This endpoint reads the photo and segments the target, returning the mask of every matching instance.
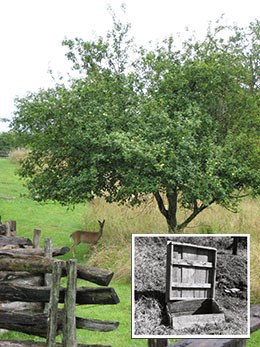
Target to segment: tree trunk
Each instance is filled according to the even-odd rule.
[[[166,195],[168,206],[168,210],[165,205],[162,197],[160,193],[158,192],[154,193],[154,196],[157,202],[158,207],[160,211],[165,218],[168,226],[168,232],[170,233],[174,233],[178,232],[177,215],[177,201],[178,197],[177,193],[177,189],[172,190],[167,190]]]
[[[162,197],[159,191],[155,192],[154,196],[157,202],[158,207],[160,211],[165,218],[167,222],[168,228],[168,233],[179,233],[183,231],[192,220],[196,218],[198,214],[211,205],[216,201],[213,199],[208,204],[201,203],[200,206],[198,202],[195,198],[193,202],[193,207],[190,208],[191,212],[189,216],[181,223],[178,223],[177,219],[178,199],[178,192],[177,187],[172,188],[174,189],[167,188],[166,192],[166,196],[168,205],[168,210],[166,207]]]

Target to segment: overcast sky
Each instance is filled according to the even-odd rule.
[[[171,34],[184,33],[186,27],[196,32],[198,36],[203,35],[210,21],[215,21],[224,13],[225,23],[246,26],[260,14],[260,1],[256,0],[156,0],[25,0],[5,0],[0,2],[0,42],[1,46],[0,63],[0,118],[11,118],[14,110],[14,98],[18,96],[22,97],[29,91],[36,91],[40,88],[52,86],[53,82],[48,72],[49,68],[53,70],[55,75],[59,72],[66,74],[69,70],[70,64],[66,61],[64,48],[60,44],[65,37],[70,38],[80,37],[86,40],[92,39],[97,35],[104,35],[111,27],[111,17],[107,9],[109,3],[118,14],[123,1],[126,5],[126,14],[124,18],[132,24],[132,33],[138,43],[143,44],[151,40],[155,41],[165,38]],[[7,124],[0,122],[0,132],[8,130]]]

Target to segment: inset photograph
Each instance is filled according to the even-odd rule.
[[[227,234],[207,235],[157,235],[151,234],[141,235],[132,235],[132,338],[139,338],[197,338],[226,338],[230,337],[249,338],[250,334],[249,310],[250,306],[249,269],[250,262],[249,251],[250,239],[249,235],[231,235]]]

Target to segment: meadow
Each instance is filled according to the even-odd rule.
[[[100,333],[77,330],[78,343],[96,343],[111,344],[115,347],[128,346],[142,347],[147,346],[147,341],[142,339],[136,340],[131,339],[131,235],[145,233],[163,234],[167,232],[167,226],[152,197],[148,197],[146,204],[137,208],[129,208],[125,206],[105,203],[102,199],[96,199],[90,203],[82,204],[69,208],[63,207],[56,203],[50,202],[43,204],[33,201],[26,196],[27,191],[23,183],[15,173],[16,165],[11,163],[8,159],[0,159],[0,213],[3,222],[11,219],[17,221],[17,235],[32,238],[32,230],[39,227],[42,231],[42,244],[45,237],[51,237],[55,246],[72,246],[68,236],[75,230],[98,230],[98,219],[106,219],[103,237],[98,245],[96,254],[92,254],[90,246],[81,243],[76,249],[78,263],[92,265],[113,270],[115,274],[110,286],[114,287],[120,299],[119,305],[98,307],[92,306],[77,307],[77,315],[81,317],[112,320],[120,322],[119,328],[115,331],[107,333]],[[218,233],[249,233],[251,237],[251,302],[260,304],[260,278],[259,274],[260,244],[259,224],[260,206],[259,199],[248,199],[242,200],[238,213],[234,214],[218,206],[213,206],[206,210],[186,229],[185,233],[201,233],[205,234]],[[247,347],[260,346],[260,332],[253,334],[247,345]],[[13,338],[29,338],[25,334],[9,333],[4,337]],[[71,251],[62,258],[67,259],[72,257]]]

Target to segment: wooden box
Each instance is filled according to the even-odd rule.
[[[168,242],[167,247],[167,264],[166,287],[166,302],[167,312],[171,327],[177,329],[193,327],[195,325],[204,326],[208,323],[219,323],[226,319],[214,299],[215,295],[216,268],[217,256],[217,251],[215,248],[199,246],[191,244],[172,242]]]

